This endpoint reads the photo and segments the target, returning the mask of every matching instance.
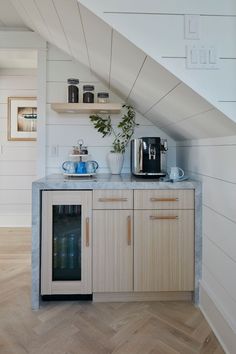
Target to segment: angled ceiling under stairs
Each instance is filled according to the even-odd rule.
[[[49,42],[57,46],[88,67],[111,89],[134,106],[137,110],[168,134],[177,140],[232,135],[236,135],[236,124],[219,110],[160,64],[155,60],[92,12],[83,6],[76,0],[49,0],[45,1],[35,0],[10,0],[27,26],[37,32]]]

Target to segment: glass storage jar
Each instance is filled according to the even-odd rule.
[[[92,85],[84,85],[83,88],[83,103],[94,103],[94,93],[91,91],[94,91],[94,86]]]
[[[99,92],[97,95],[97,103],[108,103],[109,101],[109,93],[105,92]]]
[[[79,84],[79,81],[80,80],[71,78],[67,80],[68,85],[69,83],[68,90],[68,103],[78,103],[79,101],[79,90],[77,86],[75,86]]]

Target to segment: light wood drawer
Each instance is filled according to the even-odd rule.
[[[194,190],[134,190],[134,209],[194,209]]]
[[[93,193],[93,209],[133,209],[133,190],[94,190]]]

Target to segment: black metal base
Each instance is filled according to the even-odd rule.
[[[42,295],[41,298],[44,301],[92,301],[93,299],[93,295],[91,294],[56,294],[52,295]]]

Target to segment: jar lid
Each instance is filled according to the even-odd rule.
[[[79,79],[72,78],[68,78],[70,79],[67,79],[67,83],[70,84],[76,84],[74,85],[79,84]]]
[[[105,92],[99,92],[97,95],[98,98],[109,98],[109,93]]]
[[[93,91],[94,90],[94,86],[92,85],[84,85],[83,88],[84,91]]]

